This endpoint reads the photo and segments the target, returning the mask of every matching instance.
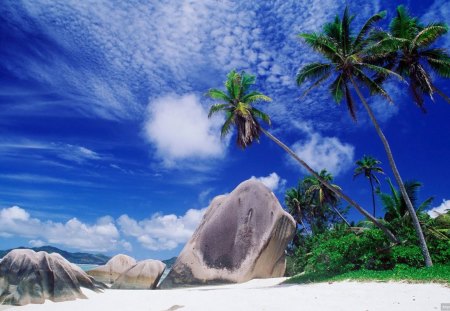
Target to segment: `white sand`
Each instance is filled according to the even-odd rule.
[[[450,303],[450,288],[437,284],[380,283],[372,282],[368,283],[350,282],[320,283],[305,285],[278,285],[284,278],[273,279],[255,280],[242,284],[169,290],[107,290],[103,293],[99,294],[86,290],[89,299],[57,303],[48,301],[42,305],[31,305],[8,308],[8,311],[35,311],[42,310],[49,311],[53,310],[64,311],[142,311],[158,311],[175,310],[186,311],[190,310],[197,311],[205,310],[209,311],[224,310],[231,311],[270,310],[335,311],[367,311],[388,311],[403,310],[412,311],[441,310],[441,303]]]

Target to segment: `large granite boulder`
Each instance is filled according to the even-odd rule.
[[[141,261],[120,275],[115,281],[111,288],[116,289],[154,289],[158,283],[165,269],[166,265],[162,262],[158,260],[152,260],[150,259]]]
[[[161,288],[218,283],[243,282],[256,278],[280,277],[284,275],[285,269],[285,248],[293,237],[295,230],[295,220],[283,210],[274,194],[260,182],[255,180],[247,180],[239,185],[234,191],[227,195],[216,197],[207,210],[200,225],[182,251],[168,275],[161,283]]]
[[[106,283],[113,283],[122,273],[126,271],[132,267],[136,264],[136,260],[129,256],[123,254],[119,254],[110,259],[105,265],[97,267],[91,270],[86,273],[94,278],[98,281]]]
[[[38,304],[42,304],[47,299],[57,302],[72,300],[79,298],[87,298],[82,292],[80,287],[84,287],[97,292],[106,287],[104,284],[97,282],[90,277],[79,267],[69,262],[60,255],[56,253],[49,254],[45,252],[37,252],[27,249],[19,249],[10,251],[0,262],[0,304],[23,305],[31,303]]]

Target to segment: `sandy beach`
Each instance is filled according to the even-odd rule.
[[[362,282],[349,282],[321,283],[302,285],[279,285],[285,278],[254,280],[241,284],[168,290],[139,290],[135,291],[119,290],[108,290],[100,294],[86,290],[85,292],[89,299],[57,303],[49,301],[41,305],[29,305],[21,307],[8,307],[7,311],[37,311],[41,310],[76,311],[120,310],[125,311],[153,311],[179,310],[183,311],[218,310],[291,310],[332,310],[337,311],[360,310],[381,311],[406,310],[410,311],[441,310],[441,303],[450,303],[450,288],[437,284],[423,284]]]

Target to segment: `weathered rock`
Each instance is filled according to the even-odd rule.
[[[156,260],[152,260],[151,259],[147,260],[141,261],[120,275],[115,281],[111,288],[116,289],[154,289],[158,283],[158,282],[164,271],[166,266],[163,262]]]
[[[122,273],[126,271],[132,267],[136,264],[136,260],[129,256],[123,254],[119,254],[110,259],[105,265],[97,267],[91,270],[86,273],[94,278],[98,281],[106,283],[113,283]]]
[[[95,281],[77,266],[69,262],[60,255],[55,253],[51,254],[44,252],[37,252],[27,249],[19,249],[10,251],[0,262],[0,304],[24,305],[29,303],[40,304],[44,303],[46,298],[56,302],[74,300],[78,298],[87,298],[82,292],[80,287],[84,287],[98,292],[103,288],[107,287],[103,284]]]
[[[234,191],[227,195],[216,197],[207,210],[200,225],[182,251],[168,275],[161,283],[161,288],[169,288],[181,286],[235,282],[243,282],[256,278],[280,277],[284,275],[285,269],[285,248],[292,238],[295,230],[295,220],[283,210],[274,194],[260,182],[255,180],[249,180],[240,184]]]

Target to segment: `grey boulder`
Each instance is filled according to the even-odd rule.
[[[113,283],[122,273],[126,271],[132,267],[136,264],[136,260],[129,256],[123,254],[119,254],[110,259],[105,265],[97,267],[91,270],[87,271],[87,274],[91,276],[98,281],[106,283]]]
[[[152,260],[150,259],[141,261],[120,275],[115,281],[111,288],[116,289],[153,289],[155,288],[165,269],[166,265],[162,262],[157,260]]]
[[[240,184],[231,194],[216,197],[211,203],[204,216],[201,223],[185,246],[168,275],[161,283],[161,288],[220,283],[235,283],[244,282],[256,278],[280,277],[284,275],[285,269],[285,248],[293,237],[295,230],[295,222],[291,215],[284,211],[273,193],[264,185],[260,182],[255,180],[248,180]]]
[[[106,287],[104,284],[97,282],[86,274],[82,269],[66,260],[60,255],[55,253],[49,254],[45,252],[37,252],[27,249],[18,249],[10,251],[0,262],[0,304],[23,305],[31,303],[36,304],[42,304],[47,299],[57,302],[72,300],[79,298],[88,298],[81,292],[81,287],[87,288],[94,291],[99,292]]]

